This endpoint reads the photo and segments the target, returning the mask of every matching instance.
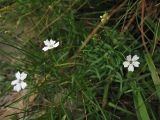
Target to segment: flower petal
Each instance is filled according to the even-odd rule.
[[[140,62],[136,61],[132,61],[134,62],[132,63],[135,67],[139,67]]]
[[[128,61],[124,61],[126,62],[123,62],[123,66],[126,67],[128,67],[130,63]]]
[[[48,46],[50,45],[50,41],[47,39],[48,40],[44,41],[44,43],[47,47]]]
[[[18,81],[20,79],[21,75],[19,71],[15,74],[15,75]]]
[[[15,85],[20,82],[19,81],[19,80],[13,80],[11,83],[11,85]]]
[[[21,86],[22,85],[18,84],[14,86],[13,90],[19,92],[21,90]]]
[[[41,50],[46,51],[50,48],[49,47],[45,47]]]
[[[27,75],[26,73],[22,72],[21,74],[21,78],[19,79],[23,80],[26,79]]]
[[[23,89],[28,85],[24,82],[19,83],[21,84],[21,88]]]
[[[140,58],[136,55],[134,55],[132,59],[132,61],[136,61]]]
[[[128,72],[129,71],[133,72],[134,71],[134,67],[131,63],[128,68]]]
[[[55,41],[51,39],[50,42],[51,45],[54,45],[55,43]]]
[[[58,47],[59,46],[59,42],[58,41],[55,45],[54,43],[54,47]]]
[[[128,55],[126,58],[127,61],[131,61],[132,59],[131,60],[131,55]]]

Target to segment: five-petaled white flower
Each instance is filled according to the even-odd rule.
[[[136,61],[140,58],[136,55],[135,54],[132,58],[131,55],[129,55],[126,57],[126,61],[123,62],[124,67],[128,67],[128,71],[134,72],[132,71],[134,71],[134,67],[139,67],[140,62]]]
[[[24,83],[25,78],[26,80],[27,74],[23,72],[21,74],[19,71],[15,74],[16,80],[14,80],[11,82],[11,86],[12,84],[14,86],[13,90],[18,92],[25,88],[27,85],[25,81]]]
[[[50,40],[46,39],[48,40],[44,41],[45,47],[44,46],[42,50],[45,51],[49,50],[50,49],[55,48],[59,46],[59,42],[57,42],[51,39]]]

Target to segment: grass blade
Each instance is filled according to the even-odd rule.
[[[157,72],[156,68],[150,54],[149,53],[145,55],[145,58],[147,62],[151,75],[152,79],[156,89],[156,93],[159,99],[160,99],[160,79]]]
[[[131,85],[133,90],[133,94],[134,104],[135,106],[138,119],[139,120],[150,120],[149,116],[145,103],[141,94],[139,90],[136,89],[138,89],[136,85],[136,82],[132,82]]]

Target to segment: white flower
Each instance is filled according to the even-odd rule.
[[[14,80],[11,82],[11,86],[12,84],[14,86],[13,90],[18,92],[25,88],[27,85],[25,81],[24,83],[25,78],[26,80],[27,74],[23,72],[21,74],[19,71],[15,74],[16,80]]]
[[[134,55],[132,59],[131,55],[129,55],[126,57],[126,61],[123,62],[123,64],[125,68],[128,67],[128,71],[134,72],[132,71],[134,71],[134,67],[139,67],[140,62],[136,61],[140,58],[136,55]]]
[[[45,47],[44,46],[42,50],[45,51],[49,50],[50,49],[55,48],[59,46],[59,42],[57,42],[51,39],[50,40],[46,39],[48,40],[44,41]]]

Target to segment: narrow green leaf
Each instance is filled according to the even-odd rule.
[[[117,110],[121,111],[130,115],[136,116],[135,115],[135,114],[119,106],[118,106],[111,102],[109,102],[108,105],[109,106]]]
[[[145,103],[141,94],[136,85],[136,82],[132,82],[131,85],[131,86],[133,90],[133,94],[134,104],[135,106],[138,119],[139,120],[150,120],[149,116]]]
[[[104,108],[107,104],[108,100],[108,96],[109,88],[112,82],[112,81],[111,79],[104,89],[104,92],[102,102],[102,107]]]
[[[160,99],[160,79],[157,72],[156,68],[150,54],[149,53],[145,55],[146,60],[150,71],[151,72],[151,76],[156,89],[156,93],[159,99]]]

